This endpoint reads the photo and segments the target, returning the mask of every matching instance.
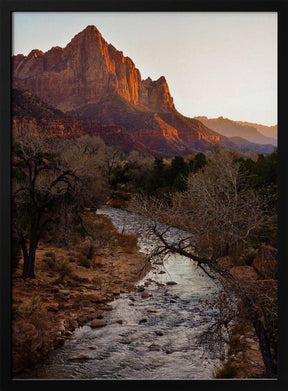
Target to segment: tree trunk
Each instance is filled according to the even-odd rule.
[[[254,307],[252,300],[245,294],[242,298],[244,304],[252,321],[253,326],[258,339],[260,349],[264,365],[267,378],[277,378],[276,374],[272,367],[272,358],[270,344],[268,336],[263,323],[259,318],[260,317]]]
[[[272,367],[272,359],[269,340],[268,339],[267,334],[262,321],[258,319],[253,321],[253,325],[258,338],[260,348],[263,360],[265,366],[266,376],[269,378],[277,378],[277,376]]]
[[[22,277],[25,278],[35,278],[35,261],[36,251],[38,243],[38,236],[39,216],[34,215],[31,224],[30,234],[29,253],[27,250],[27,246],[25,241],[25,254],[23,251],[24,259],[24,263]]]
[[[33,251],[32,252],[30,248],[29,256],[28,254],[26,257],[24,255],[24,263],[22,275],[23,278],[29,278],[33,279],[36,278],[35,275],[35,261],[36,249]]]

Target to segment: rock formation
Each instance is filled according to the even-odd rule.
[[[74,37],[65,48],[54,47],[45,53],[36,49],[32,50],[27,57],[21,54],[13,57],[13,87],[19,90],[28,91],[38,97],[49,105],[79,120],[97,121],[103,125],[101,129],[96,126],[95,132],[100,130],[101,136],[109,145],[114,145],[117,139],[122,149],[127,150],[131,148],[149,150],[151,154],[164,156],[183,155],[199,150],[208,150],[215,142],[230,147],[235,146],[231,141],[203,125],[200,121],[182,116],[175,108],[166,79],[162,76],[154,82],[149,77],[142,81],[140,73],[130,58],[124,56],[122,52],[117,50],[105,41],[95,26],[89,26]],[[53,134],[53,127],[58,135],[65,135],[65,131],[55,123],[50,126],[50,133]],[[111,129],[117,129],[116,136]]]
[[[13,58],[13,86],[18,89],[27,90],[38,96],[46,102],[64,112],[74,110],[90,103],[96,103],[108,95],[116,94],[132,104],[144,106],[154,110],[166,112],[174,108],[173,100],[170,94],[167,82],[164,77],[160,77],[157,81],[153,81],[149,78],[143,81],[139,71],[129,57],[124,57],[122,52],[117,50],[105,41],[95,26],[89,26],[84,30],[76,35],[65,48],[55,47],[45,53],[39,50],[32,50],[28,56],[18,55]]]

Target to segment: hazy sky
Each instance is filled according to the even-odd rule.
[[[277,12],[272,12],[15,12],[13,16],[12,38],[13,46],[13,54],[27,54],[33,49],[39,49],[45,52],[53,46],[65,47],[75,35],[89,25],[96,25],[104,39],[133,60],[143,79],[149,76],[154,80],[163,75],[167,80],[176,109],[185,115],[191,117],[202,115],[212,118],[221,116],[235,120],[247,121],[270,125],[277,124]]]

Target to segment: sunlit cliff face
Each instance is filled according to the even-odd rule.
[[[120,142],[125,151],[133,148],[139,150],[148,150],[154,154],[161,150],[165,154],[172,155],[190,153],[198,142],[200,150],[210,147],[207,143],[222,142],[224,138],[197,120],[184,117],[175,108],[166,79],[162,76],[154,82],[149,76],[146,80],[141,80],[141,75],[131,59],[125,56],[113,46],[105,41],[95,26],[89,26],[84,30],[76,35],[65,48],[53,47],[45,53],[37,49],[32,50],[28,56],[18,55],[13,57],[13,88],[29,91],[51,106],[79,119],[90,120],[95,120],[99,123],[111,126],[121,127],[121,140],[115,136],[111,130],[105,135],[105,131],[99,128],[91,130],[95,135],[98,131],[109,145],[114,145]],[[48,134],[65,135],[69,133],[74,134],[76,130],[72,125],[64,129],[58,122],[41,124]],[[79,133],[87,131],[80,124]],[[17,122],[18,127],[27,125]]]
[[[105,41],[95,26],[89,26],[84,30],[76,35],[65,48],[55,47],[44,53],[39,50],[34,50],[26,57],[22,55],[14,56],[13,86],[20,89],[27,89],[47,102],[65,112],[72,109],[76,109],[84,104],[97,102],[106,95],[115,93],[132,104],[144,106],[159,111],[166,111],[174,108],[173,100],[170,94],[167,82],[163,76],[156,81],[152,81],[149,77],[143,82],[139,71],[129,57],[124,57],[122,52],[117,50]]]

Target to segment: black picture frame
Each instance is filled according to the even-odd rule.
[[[286,281],[288,252],[287,229],[287,209],[286,202],[288,194],[287,189],[287,145],[285,119],[284,115],[285,111],[287,80],[287,62],[286,58],[287,44],[288,7],[286,0],[272,1],[251,1],[241,0],[219,1],[205,0],[187,1],[183,0],[173,1],[113,0],[77,0],[2,0],[1,5],[1,115],[0,147],[1,169],[0,175],[1,205],[1,233],[0,237],[1,245],[1,318],[1,379],[0,386],[1,390],[84,390],[97,390],[116,389],[120,387],[133,390],[138,387],[147,387],[157,389],[172,387],[177,390],[248,390],[274,390],[283,391],[288,390],[288,361],[286,356],[288,348],[287,339],[287,285]],[[10,165],[11,131],[10,95],[11,85],[11,13],[17,11],[155,11],[211,11],[215,12],[224,11],[242,12],[247,11],[273,11],[278,13],[278,69],[279,73],[278,84],[278,149],[280,158],[279,169],[279,255],[279,342],[279,364],[278,379],[274,380],[243,379],[235,380],[148,381],[124,380],[119,381],[59,380],[13,380],[11,376],[11,269],[10,265],[11,251],[11,223],[10,186],[11,170]]]

